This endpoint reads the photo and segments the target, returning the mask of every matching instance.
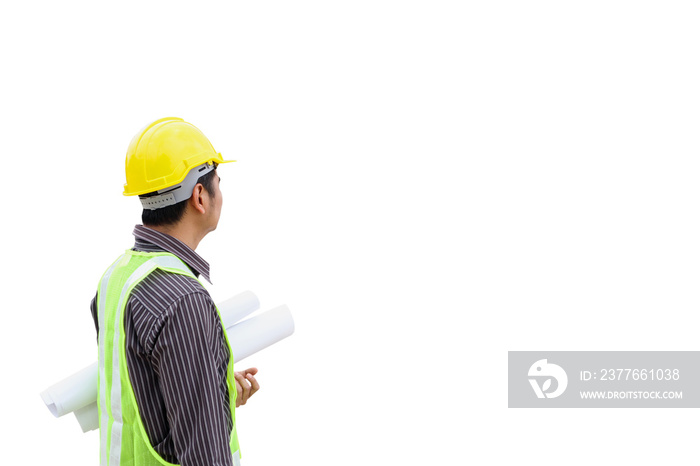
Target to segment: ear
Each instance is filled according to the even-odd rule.
[[[189,201],[191,206],[197,211],[202,214],[206,214],[207,198],[208,194],[204,188],[202,184],[199,183],[194,187],[192,196]]]

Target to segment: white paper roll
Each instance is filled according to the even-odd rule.
[[[98,406],[96,402],[92,402],[94,403],[88,405],[73,412],[81,427],[83,433],[90,431],[95,430],[99,428],[98,410]]]
[[[89,366],[50,387],[40,394],[50,411],[55,417],[59,417],[91,404],[96,400],[97,368],[96,362]],[[222,316],[222,322],[225,328],[234,324],[259,308],[259,301],[255,294],[250,291],[245,291],[217,305]]]
[[[238,362],[255,353],[293,334],[294,330],[294,322],[291,313],[286,305],[281,305],[226,329],[232,352],[234,358],[234,362]]]
[[[260,305],[259,301],[256,295],[250,291],[246,291],[217,304],[221,317],[225,329],[235,324],[258,309]]]
[[[286,305],[282,305],[267,311],[259,315],[234,325],[226,329],[235,363],[237,363],[249,356],[293,334],[294,330],[294,323],[291,313]],[[84,433],[99,428],[98,412],[97,403],[93,403],[79,410],[74,413]],[[96,397],[96,387],[94,386],[93,401]]]
[[[96,400],[97,371],[97,361],[76,373],[57,383],[40,394],[48,408],[55,417],[59,417],[83,407]]]

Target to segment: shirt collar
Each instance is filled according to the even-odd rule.
[[[136,239],[134,249],[145,252],[150,252],[165,251],[173,254],[185,262],[197,277],[201,274],[211,285],[210,275],[209,277],[210,270],[209,263],[188,246],[178,239],[166,234],[149,228],[142,225],[136,225],[133,232]]]

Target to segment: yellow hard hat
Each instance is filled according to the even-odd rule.
[[[125,164],[126,182],[123,195],[130,196],[156,192],[181,183],[192,169],[203,164],[234,162],[236,160],[224,160],[201,131],[193,125],[180,118],[168,117],[153,122],[137,133],[131,141],[127,150]]]

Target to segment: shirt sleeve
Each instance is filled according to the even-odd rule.
[[[90,304],[90,309],[94,322],[96,330],[98,344],[99,342],[99,325],[97,313],[97,293],[93,298]]]
[[[186,295],[173,303],[167,311],[167,318],[155,340],[151,359],[159,376],[159,382],[167,412],[173,441],[180,466],[233,466],[229,444],[231,419],[226,380],[226,367],[228,356],[223,360],[220,340],[223,336],[219,316],[215,306],[208,294],[197,292]]]

